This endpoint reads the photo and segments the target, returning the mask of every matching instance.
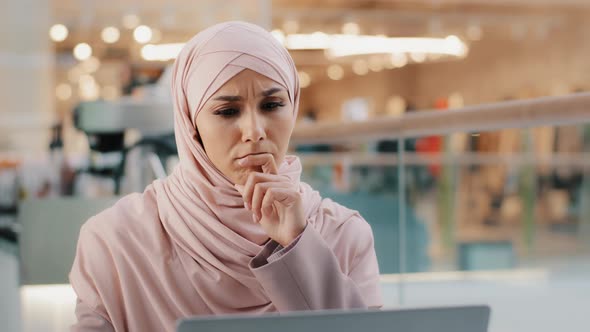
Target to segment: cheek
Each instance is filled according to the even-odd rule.
[[[292,114],[288,112],[288,116],[275,119],[273,122],[271,127],[273,140],[276,148],[277,148],[277,163],[282,163],[284,157],[287,152],[291,135],[292,130],[294,125],[294,121],[292,118]]]
[[[230,136],[225,133],[231,132],[226,128],[221,128],[214,123],[216,122],[210,122],[206,126],[202,126],[200,132],[201,141],[210,160],[219,168],[225,168],[226,167],[228,153],[227,152],[230,148]]]
[[[230,134],[235,131],[231,122],[221,118],[222,117],[210,114],[200,114],[197,120],[197,126],[201,135],[201,138],[206,149],[218,151],[221,149],[226,148],[230,139]]]
[[[273,125],[272,128],[274,132],[276,139],[282,144],[288,144],[294,124],[291,113],[284,112],[286,113],[281,115]]]
[[[234,163],[234,160],[229,152],[231,149],[231,144],[228,143],[228,137],[218,137],[219,140],[208,146],[208,150],[206,152],[208,157],[212,163],[220,172],[234,181],[238,178],[243,177],[239,174],[242,170]]]

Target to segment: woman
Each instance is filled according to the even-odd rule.
[[[296,69],[287,51],[266,31],[255,25],[239,22],[228,22],[204,30],[187,43],[175,63],[172,86],[174,102],[175,128],[180,164],[168,178],[150,184],[143,193],[126,196],[113,206],[87,221],[80,231],[77,253],[70,276],[71,283],[78,296],[75,331],[173,331],[176,319],[196,315],[247,313],[258,314],[279,311],[380,307],[379,275],[370,226],[357,213],[321,197],[306,184],[299,181],[301,166],[297,157],[286,156],[290,136],[295,123],[299,100],[299,85]]]

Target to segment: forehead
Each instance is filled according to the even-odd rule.
[[[240,92],[266,90],[270,88],[279,88],[286,89],[281,84],[255,71],[249,69],[245,69],[233,77],[224,84],[220,88],[214,95],[225,94],[229,92]]]

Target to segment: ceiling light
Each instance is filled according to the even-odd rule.
[[[120,38],[120,30],[115,27],[110,26],[104,28],[101,33],[101,37],[104,42],[109,44],[116,43]]]
[[[56,42],[61,42],[65,40],[68,36],[69,32],[67,28],[67,27],[62,24],[55,24],[50,28],[49,33],[51,39]]]
[[[453,55],[463,57],[467,55],[468,49],[465,43],[461,39],[454,35],[451,35],[444,38],[446,50],[448,52],[432,52],[430,53],[442,54]]]
[[[344,24],[343,23],[342,30],[343,34],[348,35],[359,35],[360,31],[360,28],[358,24],[354,22],[348,22]]]
[[[384,68],[384,66],[381,59],[380,58],[376,56],[373,56],[369,58],[368,66],[371,71],[378,72],[383,70]]]
[[[464,56],[467,52],[467,47],[457,36],[451,36],[444,38],[388,38],[373,36],[360,36],[334,35],[329,47],[328,54],[335,57],[368,54],[405,53],[435,53],[454,56]]]
[[[327,69],[327,74],[330,79],[334,80],[338,80],[342,79],[344,75],[344,72],[343,67],[337,64],[332,64],[334,65],[330,65]]]
[[[88,59],[92,54],[92,48],[86,43],[78,43],[74,48],[73,52],[74,56],[77,60],[82,61]]]
[[[184,43],[173,43],[171,44],[161,44],[155,45],[149,44],[142,47],[141,51],[141,55],[144,60],[151,61],[167,61],[176,58],[184,46]]]
[[[79,79],[79,93],[81,100],[86,101],[97,100],[100,95],[100,88],[93,77],[89,75],[82,75]]]
[[[277,29],[270,33],[289,50],[324,50],[327,57],[338,57],[375,54],[398,54],[393,57],[395,67],[402,67],[407,63],[407,59],[400,60],[400,54],[407,53],[422,53],[428,57],[434,55],[460,57],[465,57],[468,52],[468,46],[456,36],[449,36],[445,38],[391,38],[384,36],[373,36],[365,35],[361,36],[336,34],[330,35],[320,32],[315,32],[311,34],[293,34],[285,36],[283,31]],[[168,55],[169,51],[155,51],[161,47],[166,48],[174,44],[161,44],[142,49],[142,56],[151,60],[162,60],[162,52]],[[178,53],[175,45],[173,53],[174,58]],[[182,48],[184,44],[178,44],[178,51]],[[418,60],[423,56],[418,55]],[[168,56],[166,60],[172,59]]]
[[[305,88],[309,86],[311,82],[311,78],[309,74],[303,71],[299,71],[298,74],[301,88]]]
[[[416,52],[410,54],[410,57],[414,62],[419,63],[423,63],[426,59],[426,54],[424,53]]]
[[[408,62],[407,56],[403,53],[393,53],[391,56],[391,61],[392,65],[396,68],[401,68],[405,66]]]
[[[311,34],[298,34],[288,35],[285,40],[285,46],[289,49],[294,50],[303,49],[307,50],[320,49],[328,49],[331,43],[331,39],[329,35],[321,32],[315,32]]]
[[[363,59],[358,59],[353,62],[352,67],[353,72],[358,75],[366,75],[369,71],[368,65],[366,61]]]
[[[148,42],[152,39],[153,33],[151,28],[145,25],[141,25],[136,28],[135,29],[133,35],[134,35],[134,39],[139,43],[144,44]]]

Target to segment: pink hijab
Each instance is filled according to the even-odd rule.
[[[178,202],[185,198],[189,199],[182,206],[187,208],[188,215],[211,216],[205,223],[219,235],[230,239],[232,243],[248,240],[261,245],[268,238],[262,229],[256,224],[243,222],[252,218],[250,212],[243,208],[243,200],[233,183],[216,168],[207,156],[201,144],[197,141],[196,118],[202,107],[213,94],[230,79],[245,69],[250,69],[270,78],[283,86],[287,89],[294,110],[293,122],[297,115],[299,100],[299,84],[296,67],[286,49],[269,33],[260,27],[252,24],[241,22],[227,22],[212,27],[201,32],[188,42],[176,60],[173,71],[172,92],[175,114],[175,131],[180,160],[180,166],[170,178],[164,190],[168,194],[158,201],[164,206],[172,202]],[[278,172],[288,176],[297,183],[301,172],[301,166],[298,159],[288,155]],[[320,203],[320,197],[309,192],[305,200],[308,214]],[[162,217],[179,221],[179,216],[162,215]],[[166,212],[177,214],[178,210],[171,206]],[[183,236],[193,239],[195,235],[183,231]],[[176,225],[166,229],[174,232]],[[183,196],[177,196],[182,192]]]
[[[251,222],[251,212],[245,209],[242,197],[227,178],[212,164],[197,139],[195,119],[202,106],[215,91],[239,72],[247,68],[269,77],[287,89],[296,114],[299,100],[299,85],[296,69],[288,52],[265,30],[250,23],[230,22],[216,25],[201,32],[188,42],[176,60],[172,85],[174,104],[175,131],[180,163],[170,176],[147,187],[144,193],[126,196],[114,206],[89,220],[81,230],[77,255],[70,276],[70,280],[81,302],[106,319],[118,330],[171,330],[177,318],[193,315],[232,313],[261,313],[277,310],[247,265],[262,249],[268,237],[259,225]],[[349,273],[354,254],[351,244],[358,238],[358,232],[352,227],[340,227],[358,214],[321,197],[307,184],[300,182],[301,166],[297,157],[287,156],[278,171],[298,184],[303,195],[306,216],[310,225],[315,228],[337,256],[343,273]],[[358,288],[373,291],[375,280],[368,280]],[[376,262],[371,261],[367,276],[377,271]]]

